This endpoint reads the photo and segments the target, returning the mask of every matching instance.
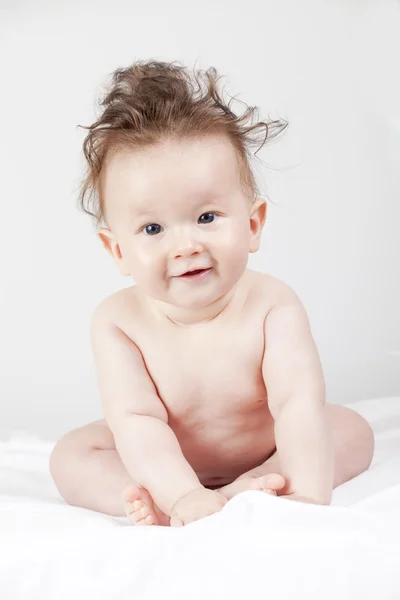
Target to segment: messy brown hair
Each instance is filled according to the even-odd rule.
[[[86,174],[80,185],[79,208],[93,217],[96,228],[103,223],[108,227],[105,217],[105,206],[100,183],[101,173],[108,158],[124,149],[139,150],[169,140],[188,140],[208,135],[225,136],[232,144],[237,154],[241,181],[246,196],[252,199],[260,193],[250,163],[251,156],[249,147],[258,142],[258,134],[262,133],[262,142],[255,154],[269,141],[273,139],[287,127],[288,123],[280,120],[258,122],[251,124],[252,115],[258,112],[257,107],[248,107],[240,117],[231,110],[232,99],[226,104],[216,85],[221,77],[213,66],[206,71],[193,69],[192,73],[184,66],[178,62],[137,61],[125,68],[118,68],[112,74],[112,80],[99,104],[102,109],[100,117],[90,126],[78,126],[89,131],[83,143],[83,151],[87,164]]]

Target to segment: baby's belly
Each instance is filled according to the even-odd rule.
[[[266,406],[247,415],[232,415],[206,422],[193,423],[190,428],[179,425],[172,426],[180,444],[183,454],[196,472],[202,484],[211,487],[229,483],[245,472],[261,464],[275,451],[274,422]]]

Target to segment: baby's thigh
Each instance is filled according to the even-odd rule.
[[[67,457],[73,455],[85,453],[95,449],[111,449],[115,450],[115,446],[114,437],[105,420],[101,419],[93,422],[73,430],[64,435],[56,444],[52,452],[50,459],[51,464],[55,465]]]
[[[90,449],[115,449],[115,443],[113,435],[104,418],[100,420],[97,420],[88,424],[73,430],[65,435],[59,442],[65,441],[69,443]]]
[[[87,474],[91,472],[89,467],[98,461],[91,460],[91,455],[102,454],[96,450],[115,450],[114,438],[112,433],[104,420],[98,420],[68,432],[58,441],[53,449],[49,459],[49,471],[61,495],[70,503],[74,504],[79,497],[80,492],[77,488],[82,487],[82,482],[91,481]],[[93,471],[98,472],[98,465]]]

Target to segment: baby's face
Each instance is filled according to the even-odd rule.
[[[111,231],[107,229],[111,242],[108,250],[113,254],[122,273],[131,276],[144,293],[158,300],[183,307],[198,307],[207,305],[228,292],[235,284],[246,269],[249,253],[258,250],[259,236],[265,217],[265,201],[252,203],[245,195],[239,181],[239,169],[236,155],[230,142],[209,136],[201,141],[167,142],[140,152],[127,152],[115,156],[109,161],[102,180],[107,216]],[[181,276],[192,269],[209,269],[200,276]],[[122,256],[118,252],[117,243]]]

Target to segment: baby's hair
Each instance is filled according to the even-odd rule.
[[[253,113],[258,111],[257,107],[248,107],[240,117],[230,109],[232,98],[227,105],[216,87],[221,77],[213,66],[206,71],[195,69],[191,72],[177,61],[169,62],[137,60],[127,68],[118,68],[112,74],[112,81],[99,105],[104,108],[98,120],[89,126],[78,126],[89,131],[83,143],[83,151],[87,164],[87,171],[80,185],[79,207],[94,218],[95,228],[105,222],[104,199],[101,193],[100,178],[105,162],[113,155],[124,149],[140,150],[167,140],[183,141],[202,138],[207,135],[223,136],[230,141],[235,149],[239,162],[240,180],[246,195],[252,199],[259,194],[257,183],[251,168],[249,146],[258,142],[257,133],[262,133],[263,140],[255,155],[267,141],[271,140],[286,129],[288,122],[278,120],[249,124]]]

